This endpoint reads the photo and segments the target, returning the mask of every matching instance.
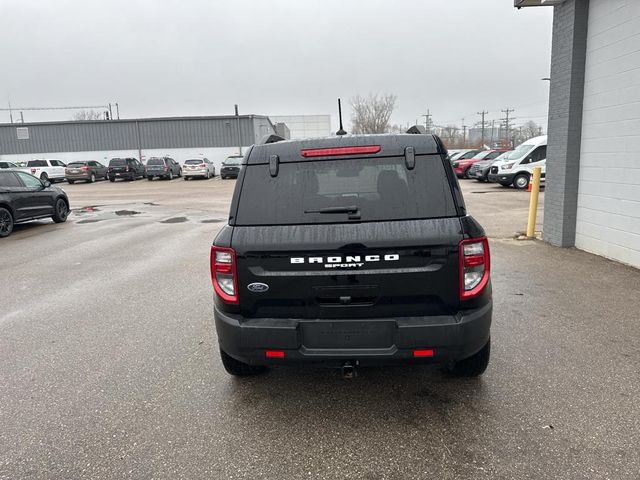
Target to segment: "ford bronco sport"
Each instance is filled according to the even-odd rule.
[[[441,140],[436,136],[421,134],[359,135],[267,143],[253,146],[244,157],[232,201],[228,224],[221,229],[211,248],[210,268],[215,295],[214,316],[223,365],[229,374],[243,376],[261,372],[267,365],[316,364],[353,369],[356,365],[426,363],[439,363],[455,375],[476,376],[484,373],[489,361],[492,300],[488,243],[481,225],[467,214],[461,191]]]

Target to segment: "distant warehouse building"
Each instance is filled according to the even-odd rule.
[[[68,162],[76,160],[95,160],[105,162],[114,157],[134,157],[143,160],[155,156],[170,156],[181,163],[188,158],[208,158],[218,165],[229,155],[239,153],[242,148],[252,145],[265,135],[274,133],[273,125],[268,117],[257,115],[232,116],[176,117],[102,121],[82,121],[0,124],[0,159],[7,161],[25,161],[36,158],[53,158]]]
[[[331,127],[331,115],[297,115],[275,116],[270,116],[271,121],[275,123],[284,123],[288,129],[289,133],[289,138],[294,139],[298,139],[316,137],[324,137],[332,134]]]
[[[559,246],[573,246],[635,266],[640,266],[640,0],[515,0],[515,7],[553,5],[554,10],[548,133],[548,149],[543,237],[546,241]]]

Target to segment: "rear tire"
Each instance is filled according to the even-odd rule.
[[[461,377],[476,377],[482,375],[486,370],[488,366],[490,358],[490,338],[482,348],[482,349],[470,357],[455,363],[448,371],[451,375]]]
[[[153,179],[153,177],[152,176],[148,176],[147,179],[148,181],[152,181]]]
[[[46,182],[48,180],[48,176],[46,172],[44,172],[40,175],[40,179],[42,182]]]
[[[60,197],[56,202],[54,209],[54,214],[52,218],[55,223],[62,223],[67,220],[69,211],[67,203]]]
[[[173,177],[173,173],[171,170],[168,175],[168,178],[170,181],[173,180],[174,176]]]
[[[8,237],[12,233],[14,225],[13,217],[10,211],[4,208],[0,207],[0,238]]]
[[[75,182],[75,180],[67,180],[69,184],[73,185]]]
[[[95,183],[96,179],[95,174],[92,173],[89,180],[89,183]]]
[[[226,372],[231,375],[241,377],[246,377],[260,374],[266,371],[266,366],[253,366],[239,361],[230,356],[221,349],[220,352],[222,363]]]
[[[109,178],[110,183],[111,182],[115,182],[115,178]]]

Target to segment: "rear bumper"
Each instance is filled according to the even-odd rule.
[[[90,171],[86,173],[70,173],[66,174],[66,179],[69,180],[89,180],[91,176],[91,175]]]
[[[226,177],[230,177],[237,178],[239,174],[239,170],[226,170],[222,169],[220,172],[220,175]]]
[[[221,312],[216,306],[214,313],[219,345],[226,353],[240,361],[253,365],[265,365],[315,363],[338,367],[346,361],[357,361],[361,364],[380,365],[403,363],[445,363],[466,358],[480,350],[489,338],[493,304],[490,302],[480,308],[461,312],[452,316],[413,317],[388,318],[365,320],[308,320],[261,318],[245,320],[238,315]],[[433,357],[413,358],[414,349],[434,349]],[[354,344],[360,343],[358,335],[373,335],[377,339],[370,345],[362,344],[354,348]],[[266,350],[281,350],[285,352],[284,358],[266,358]],[[318,348],[319,344],[330,348]]]
[[[208,171],[204,170],[183,170],[182,174],[186,177],[206,177]]]
[[[131,172],[109,172],[107,176],[111,179],[119,178],[128,179],[135,179],[138,175],[134,172],[129,171]]]

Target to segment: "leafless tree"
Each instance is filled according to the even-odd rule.
[[[75,113],[73,117],[74,120],[100,120],[104,119],[103,113],[95,110],[80,110]]]
[[[352,132],[362,134],[371,134],[388,132],[390,128],[389,121],[394,109],[397,97],[395,95],[387,94],[381,96],[371,94],[367,97],[357,96],[352,98],[350,101],[352,108]]]
[[[537,123],[533,121],[527,121],[522,127],[522,136],[524,139],[523,141],[539,135],[541,131],[541,127]]]

